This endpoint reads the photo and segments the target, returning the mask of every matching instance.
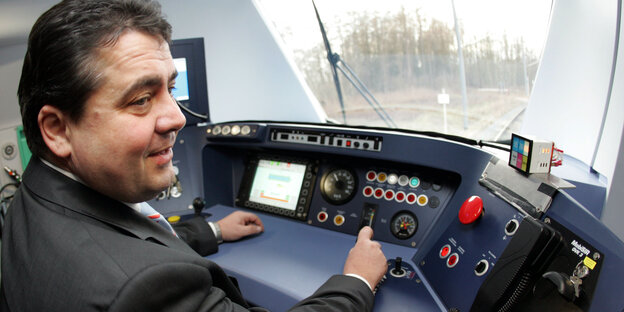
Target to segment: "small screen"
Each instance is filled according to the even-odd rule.
[[[173,61],[178,74],[175,81],[175,87],[172,91],[174,98],[179,101],[189,100],[188,75],[186,63],[186,58],[174,58]]]
[[[304,178],[306,170],[306,165],[272,160],[264,160],[260,159],[258,163],[249,195],[249,201],[294,211],[296,207]]]
[[[525,139],[515,135],[512,135],[512,149],[510,154],[510,158],[509,165],[518,169],[526,173],[528,168],[528,160],[530,153],[530,141],[526,140]]]

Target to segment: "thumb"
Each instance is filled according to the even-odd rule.
[[[367,226],[364,226],[360,231],[358,235],[358,241],[362,240],[360,239],[367,240],[371,240],[373,236],[373,231],[371,227]]]

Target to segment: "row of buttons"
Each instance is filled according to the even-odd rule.
[[[405,201],[410,204],[416,203],[420,206],[425,206],[429,201],[428,196],[423,194],[417,195],[411,192],[406,194],[405,192],[401,191],[396,192],[390,189],[386,190],[379,188],[374,189],[370,186],[366,186],[363,190],[363,195],[366,197],[372,197],[379,199],[383,198],[389,201],[395,200],[400,203]]]
[[[410,188],[416,188],[420,187],[425,190],[431,188],[435,191],[441,190],[442,186],[438,184],[422,181],[416,176],[409,177],[406,175],[398,175],[394,173],[387,174],[384,172],[378,172],[371,170],[366,173],[366,180],[372,182],[387,183],[391,185],[408,186],[408,184]]]
[[[239,135],[239,134],[244,136],[249,135],[251,131],[251,127],[247,125],[243,125],[242,127],[238,125],[227,125],[219,126],[221,125],[217,125],[210,129],[210,128],[206,130],[209,132],[209,135],[211,131],[213,135],[231,135],[235,136]]]
[[[452,268],[456,266],[459,261],[459,255],[456,253],[451,253],[451,247],[448,243],[440,249],[439,256],[442,259],[446,259],[446,263],[447,267]],[[475,275],[479,276],[483,276],[488,271],[489,267],[489,263],[486,259],[481,259],[476,265],[474,269]]]
[[[333,221],[334,225],[339,226],[343,225],[345,221],[345,217],[343,215],[339,214],[333,218]],[[317,216],[317,220],[322,223],[328,220],[329,218],[328,213],[324,211],[320,211]]]

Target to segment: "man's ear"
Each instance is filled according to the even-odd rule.
[[[44,105],[39,112],[38,117],[38,123],[41,134],[45,143],[53,154],[60,158],[67,158],[71,153],[71,146],[68,134],[69,134],[68,127],[69,118],[64,113],[54,106],[48,105]]]

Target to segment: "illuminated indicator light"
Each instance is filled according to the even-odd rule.
[[[387,177],[386,173],[382,172],[380,172],[377,176],[377,181],[382,183],[386,181]]]
[[[318,213],[317,220],[320,222],[324,222],[326,221],[328,216],[326,212],[322,211]]]
[[[447,260],[447,267],[452,268],[456,266],[458,262],[459,259],[459,255],[456,253],[452,253]]]
[[[227,125],[226,125],[224,126],[223,126],[222,130],[222,134],[225,135],[229,135],[231,131],[231,126]]]
[[[367,197],[368,197],[372,196],[373,192],[373,188],[369,186],[366,186],[363,190],[363,195]]]
[[[394,199],[394,196],[395,194],[393,190],[386,190],[385,195],[385,199],[390,201],[390,200]]]
[[[351,141],[349,140],[346,141],[346,146],[349,147],[351,146]]]
[[[251,130],[250,126],[246,125],[241,128],[241,134],[244,135],[248,135],[251,131]]]
[[[419,195],[417,199],[419,207],[420,206],[425,206],[428,202],[428,198],[427,196],[423,194],[424,195]]]
[[[444,259],[445,258],[450,254],[451,250],[451,249],[450,245],[446,245],[442,247],[439,254],[440,258]]]
[[[234,125],[231,130],[231,134],[236,136],[237,135],[240,133],[240,129],[241,130],[239,125]]]
[[[395,196],[395,200],[398,202],[402,202],[404,201],[406,196],[404,192],[400,191],[398,192],[397,192]]]
[[[345,222],[344,216],[340,215],[336,215],[334,218],[334,224],[338,226],[342,226],[340,225],[344,224],[344,220]]]
[[[372,171],[367,172],[367,173],[366,177],[368,181],[373,181],[375,180],[377,176],[376,172],[371,170]]]
[[[398,181],[398,176],[396,174],[392,173],[393,174],[389,174],[387,178],[388,183],[392,185],[396,184]]]
[[[214,127],[212,132],[213,132],[214,135],[218,135],[221,134],[221,126],[218,125]]]
[[[411,177],[409,183],[410,187],[413,188],[417,188],[419,186],[420,182],[419,178],[415,177]]]
[[[417,196],[413,193],[409,193],[406,198],[406,201],[410,204],[414,204],[416,202]]]
[[[375,189],[374,193],[374,197],[378,199],[383,197],[384,196],[384,192],[383,189],[379,188]]]

